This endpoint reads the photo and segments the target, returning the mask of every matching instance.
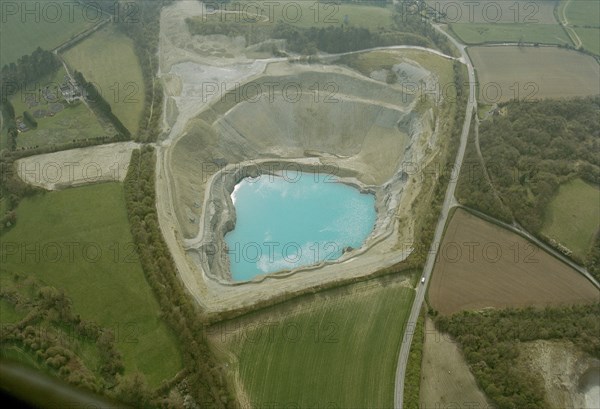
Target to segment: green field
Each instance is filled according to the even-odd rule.
[[[560,12],[564,11],[569,24],[582,27],[586,26],[595,27],[600,27],[600,0],[563,0],[561,3],[561,8]]]
[[[73,310],[85,320],[91,320],[114,331],[117,335],[117,348],[122,353],[126,374],[139,370],[144,374],[151,386],[157,386],[161,380],[174,376],[182,367],[181,355],[175,338],[161,319],[160,309],[133,250],[124,200],[123,184],[107,183],[53,192],[24,199],[17,209],[18,220],[15,227],[2,236],[3,246],[17,246],[16,250],[4,252],[0,277],[1,281],[11,280],[11,274],[20,273],[32,276],[46,284],[64,290],[73,303]],[[0,312],[0,322],[12,322],[15,313],[3,308]]]
[[[450,25],[452,31],[466,44],[481,44],[489,42],[495,43],[508,42],[520,42],[563,45],[566,44],[572,45],[571,41],[565,32],[558,24],[554,25],[550,24],[492,24],[488,23],[478,24],[465,24],[462,23]]]
[[[140,119],[144,106],[144,86],[141,68],[133,47],[133,41],[125,35],[119,32],[113,27],[105,27],[64,53],[64,58],[72,69],[82,72],[87,80],[93,82],[101,92],[105,99],[109,102],[114,113],[133,134],[137,133]]]
[[[277,402],[277,407],[388,408],[393,406],[394,379],[398,353],[403,334],[403,329],[414,295],[414,290],[395,283],[389,283],[370,288],[360,284],[353,288],[347,288],[343,295],[329,296],[326,292],[302,303],[291,311],[287,311],[285,305],[271,308],[268,313],[254,313],[239,337],[225,343],[227,349],[233,352],[239,362],[239,373],[244,388],[253,407],[263,407],[270,402]]]
[[[600,0],[562,0],[557,10],[557,14],[559,18],[571,33],[580,39],[584,49],[600,56]]]
[[[98,137],[107,135],[94,114],[83,103],[78,101],[68,105],[61,97],[60,101],[66,108],[51,117],[45,117],[37,119],[38,127],[19,134],[17,138],[17,148],[25,147],[46,146],[54,144],[58,145],[81,139]],[[49,103],[38,90],[33,93],[41,104],[30,108],[25,102],[25,98],[28,92],[19,92],[10,99],[14,107],[16,117],[22,116],[25,109],[31,113],[38,109],[48,110]],[[64,69],[60,69],[52,78],[43,79],[30,87],[37,90],[49,85],[53,90],[63,82],[65,74]]]
[[[589,51],[597,55],[600,55],[600,28],[574,28],[575,31],[579,37],[582,42],[584,49]]]
[[[219,17],[221,21],[234,23],[243,22],[250,22],[258,12],[264,16],[264,23],[273,24],[280,22],[291,24],[300,27],[317,27],[338,26],[344,23],[346,15],[348,17],[348,26],[363,27],[375,30],[381,27],[388,28],[393,25],[392,14],[392,8],[365,5],[335,4],[331,2],[319,2],[303,1],[297,2],[289,0],[274,3],[262,1],[254,2],[248,2],[246,7],[241,1],[240,13],[237,18],[232,14],[227,14],[223,17]],[[234,10],[236,9],[225,6],[224,10]],[[261,9],[257,9],[259,4]]]
[[[363,27],[375,30],[381,27],[388,28],[393,25],[391,8],[386,8],[371,6],[339,4],[327,3],[299,2],[302,8],[302,12],[301,17],[298,22],[292,23],[301,27],[325,27],[334,25],[338,26],[344,22],[347,15],[349,26]],[[290,10],[285,21],[291,21],[295,19]]]
[[[595,234],[600,226],[600,190],[596,187],[586,183],[580,179],[576,179],[559,187],[559,193],[550,203],[545,215],[542,233],[555,239],[581,257],[585,257]]]
[[[67,2],[51,2],[55,5],[48,6],[43,2],[11,2],[10,9],[2,7],[2,20],[0,24],[0,67],[15,61],[22,56],[31,54],[38,46],[50,51],[98,22],[91,11],[87,19],[81,7],[74,7]],[[33,10],[31,14],[23,14],[21,9],[26,7],[26,3],[30,4],[27,10]],[[60,7],[60,12],[56,11],[56,6]],[[13,7],[17,8],[13,14]]]

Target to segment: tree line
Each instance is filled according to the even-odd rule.
[[[139,130],[136,139],[142,142],[155,142],[159,135],[161,127],[163,92],[160,82],[155,79],[158,71],[158,49],[160,25],[160,15],[162,7],[170,5],[175,0],[148,1],[135,0],[128,5],[135,4],[138,11],[138,23],[133,23],[124,19],[118,20],[117,25],[118,29],[132,39],[134,43],[134,49],[142,70],[145,94],[144,110],[140,118]]]
[[[3,128],[6,129],[7,135],[7,146],[10,151],[16,150],[17,145],[18,129],[17,131],[15,112],[14,107],[7,97],[5,101],[0,103],[0,109],[2,110]]]
[[[83,91],[83,94],[90,107],[94,110],[97,115],[113,125],[117,133],[114,139],[121,141],[130,139],[131,135],[130,131],[125,126],[116,115],[112,112],[112,108],[93,83],[86,80],[81,72],[75,71],[74,74],[74,78]]]
[[[24,197],[31,196],[42,191],[41,189],[32,186],[25,182],[18,176],[15,163],[15,158],[5,151],[0,152],[0,197],[4,203],[5,210],[4,214],[0,214],[0,235],[12,228],[16,224],[17,220],[16,208],[20,202]]]
[[[404,383],[403,402],[404,402],[403,407],[407,409],[420,409],[420,394],[421,372],[424,338],[425,333],[424,328],[424,313],[420,314],[414,329],[413,340],[410,349],[405,375]]]
[[[435,322],[437,329],[449,334],[460,344],[466,360],[480,387],[499,409],[525,408],[530,409],[543,409],[551,407],[545,399],[544,387],[540,379],[519,364],[521,357],[519,343],[542,340],[571,341],[577,348],[595,358],[600,358],[600,322],[597,318],[600,314],[600,304],[554,308],[537,309],[533,308],[493,310],[474,312],[465,311],[451,316],[438,316]]]
[[[212,408],[236,408],[237,404],[226,382],[226,376],[222,368],[218,364],[207,343],[205,335],[205,318],[185,291],[179,278],[172,258],[160,230],[155,203],[155,165],[156,159],[154,149],[148,145],[141,149],[133,151],[125,182],[125,195],[127,211],[134,242],[147,280],[157,297],[162,313],[162,317],[178,337],[184,356],[184,361],[187,374],[186,379],[189,386],[189,392],[195,401]],[[125,400],[126,403],[135,403],[139,408],[139,403]]]

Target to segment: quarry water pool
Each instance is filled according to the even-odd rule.
[[[340,182],[332,175],[320,173],[296,173],[287,177],[264,174],[256,178],[245,177],[236,185],[231,197],[235,207],[236,217],[235,228],[225,235],[233,281],[247,281],[258,275],[291,269],[337,259],[349,248],[360,248],[373,229],[376,219],[375,198],[373,194],[363,193],[351,186]]]

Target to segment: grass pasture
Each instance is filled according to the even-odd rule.
[[[495,308],[537,306],[555,306],[592,303],[597,302],[600,292],[583,276],[560,261],[519,236],[498,226],[482,220],[458,208],[448,225],[433,272],[433,276],[428,294],[431,306],[442,314],[451,314],[464,310],[480,310],[486,308]]]
[[[562,0],[557,10],[558,17],[563,23],[566,29],[575,40],[581,41],[581,45],[584,49],[597,55],[600,55],[600,0]]]
[[[600,67],[593,57],[575,51],[552,47],[483,46],[469,48],[469,54],[477,71],[479,83],[479,100],[487,104],[502,102],[512,99],[518,99],[524,101],[531,101],[544,98],[566,98],[579,96],[596,95],[600,87]]]
[[[427,5],[435,10],[446,14],[445,21],[449,23],[458,23],[513,24],[523,23],[534,24],[557,24],[554,13],[554,9],[559,0],[515,0],[511,1],[481,0],[472,3],[466,2],[458,2],[454,0],[426,0]]]
[[[226,352],[239,375],[247,400],[254,407],[264,407],[269,403],[276,403],[276,407],[330,407],[341,408],[392,407],[396,364],[404,327],[414,295],[414,289],[407,287],[409,278],[395,277],[348,286],[294,301],[252,314],[239,321],[227,322],[212,331],[211,342]]]
[[[294,4],[300,5],[302,12],[301,17],[298,22],[292,23],[300,27],[317,27],[338,26],[344,23],[347,15],[349,26],[362,27],[374,30],[391,27],[393,23],[392,18],[392,10],[388,7],[382,7],[363,5],[343,4],[304,2],[298,2]],[[291,22],[294,19],[290,12],[290,16],[281,12],[281,16],[286,16],[285,21]]]
[[[584,49],[593,53],[600,56],[600,28],[575,28],[574,30],[582,42]]]
[[[346,15],[348,19],[348,26],[363,27],[375,30],[381,27],[388,28],[393,24],[391,7],[383,7],[353,4],[338,4],[323,2],[302,1],[298,2],[287,0],[276,3],[262,1],[250,2],[246,7],[243,2],[235,4],[241,11],[240,17],[242,22],[251,19],[258,11],[257,4],[261,8],[260,13],[272,23],[285,22],[300,27],[317,27],[338,26],[344,23]],[[234,6],[229,8],[224,4],[223,10],[236,10]],[[226,21],[236,21],[234,17],[226,16]]]
[[[2,8],[0,30],[0,67],[18,60],[21,56],[31,54],[38,46],[47,50],[52,50],[100,21],[101,16],[96,16],[94,12],[90,10],[87,17],[81,6],[75,7],[70,2],[32,2],[22,1],[20,2],[6,2]],[[25,9],[31,13],[24,14]]]
[[[117,335],[117,349],[122,353],[126,374],[139,370],[145,375],[150,385],[155,387],[164,379],[174,376],[182,367],[181,357],[176,340],[160,317],[160,309],[152,291],[146,280],[133,246],[125,208],[123,185],[119,183],[106,183],[47,193],[24,199],[17,209],[18,221],[15,227],[2,236],[3,249],[0,279],[4,282],[11,279],[11,274],[16,273],[32,276],[46,284],[64,290],[73,303],[73,310],[85,320],[95,321],[101,326],[111,328]],[[14,317],[14,312],[2,308],[0,312],[0,322],[10,322]]]
[[[133,47],[133,41],[125,35],[119,32],[114,27],[108,26],[99,30],[75,46],[66,51],[63,56],[71,68],[83,73],[86,79],[94,83],[110,105],[114,113],[133,134],[137,133],[140,119],[144,106],[144,86],[141,68]]]
[[[569,24],[582,27],[586,26],[600,28],[600,0],[562,0],[559,12],[563,12]]]
[[[584,258],[591,246],[594,236],[600,227],[600,190],[596,187],[586,183],[580,179],[576,179],[561,186],[557,195],[550,204],[546,212],[542,233],[547,236],[556,240],[571,250],[578,256]]]
[[[545,44],[562,45],[566,44],[572,45],[570,38],[558,24],[534,24],[526,23],[504,24],[477,23],[469,24],[457,23],[450,25],[451,29],[465,44],[474,45],[488,43],[502,43],[507,42],[516,43],[520,42]]]
[[[485,0],[478,2],[458,2],[450,0],[427,0],[428,5],[439,12],[445,13],[445,21],[453,33],[464,43],[471,45],[490,43],[520,42],[561,45],[567,44],[572,45],[571,40],[557,21],[555,14],[555,8],[558,4],[558,0],[532,1],[528,0],[506,1]]]

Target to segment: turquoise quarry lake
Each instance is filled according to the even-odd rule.
[[[247,281],[258,275],[296,268],[339,258],[347,247],[359,248],[372,231],[376,220],[375,198],[373,194],[361,193],[358,189],[339,182],[331,175],[318,173],[296,173],[290,177],[263,175],[256,178],[244,178],[236,186],[231,196],[236,210],[236,223],[234,229],[226,234],[225,239],[228,249],[232,279],[236,281]]]

